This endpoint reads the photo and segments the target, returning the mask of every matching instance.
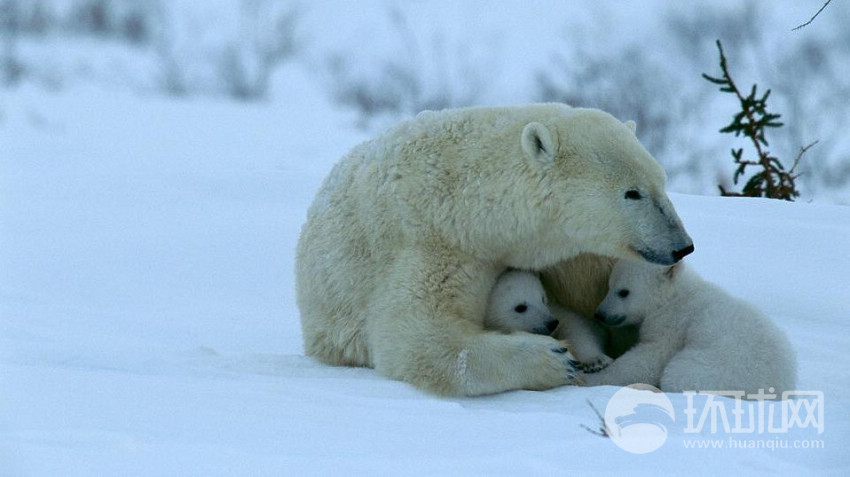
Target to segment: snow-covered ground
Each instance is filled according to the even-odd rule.
[[[770,423],[745,405],[744,415],[765,426],[764,433],[724,431],[720,414],[734,420],[735,400],[668,394],[676,418],[666,426],[667,440],[659,449],[644,455],[633,454],[582,427],[599,428],[598,420],[588,401],[603,413],[617,387],[564,387],[543,392],[520,391],[479,398],[439,398],[363,369],[326,367],[303,355],[293,276],[294,248],[309,204],[324,175],[345,151],[371,134],[355,127],[355,115],[330,104],[324,87],[302,62],[279,70],[270,102],[247,104],[208,98],[166,99],[152,90],[141,95],[81,79],[53,92],[28,83],[0,94],[0,476],[181,475],[558,475],[570,473],[646,473],[845,475],[850,471],[850,398],[845,394],[850,377],[847,275],[850,265],[850,208],[816,201],[793,203],[672,194],[672,198],[698,249],[688,259],[704,276],[764,309],[789,336],[799,359],[799,390],[821,393],[785,410],[797,417],[786,433],[773,432],[783,408],[767,406]],[[443,24],[476,12],[459,8],[440,17]],[[535,16],[534,3],[513,13],[519,23]],[[704,426],[687,420],[691,409],[697,421],[709,409]],[[794,16],[804,18],[811,8],[801,8]]]
[[[460,473],[495,475],[625,471],[663,471],[800,473],[845,473],[850,466],[850,401],[845,393],[849,379],[847,271],[850,267],[850,207],[830,205],[672,195],[698,249],[689,259],[707,277],[764,308],[789,335],[799,357],[800,389],[823,392],[823,434],[810,422],[785,434],[739,434],[686,432],[686,397],[669,394],[678,416],[662,449],[639,457],[580,427],[599,425],[587,399],[602,411],[616,389],[565,387],[544,392],[515,392],[474,399],[440,399],[363,369],[327,367],[303,356],[293,285],[293,255],[300,227],[313,193],[335,160],[364,136],[350,127],[351,118],[316,100],[309,82],[293,73],[289,107],[165,100],[79,89],[67,94],[46,94],[35,87],[6,92],[0,134],[0,219],[0,475],[285,475],[343,473],[351,475]],[[817,441],[817,449],[686,449],[684,442],[696,438],[727,440],[731,437],[754,440]]]

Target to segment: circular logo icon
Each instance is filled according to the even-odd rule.
[[[622,449],[635,454],[643,454],[651,452],[661,447],[667,439],[668,426],[676,421],[672,404],[668,397],[658,389],[650,385],[644,384],[632,384],[617,391],[611,398],[606,407],[604,415],[604,421],[610,437],[613,442]]]

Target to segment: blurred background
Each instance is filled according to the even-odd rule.
[[[604,109],[623,120],[636,119],[639,138],[667,170],[672,192],[717,195],[719,184],[733,189],[731,148],[748,146],[744,139],[718,133],[739,109],[733,97],[720,92],[700,74],[720,75],[716,40],[722,40],[732,76],[743,91],[757,83],[760,91],[772,89],[767,108],[782,115],[783,127],[769,130],[770,151],[789,165],[803,147],[817,141],[798,164],[800,200],[850,204],[850,149],[847,137],[850,113],[850,6],[841,1],[832,1],[812,23],[794,32],[824,5],[822,0],[640,2],[526,0],[522,1],[444,0],[425,1],[169,0],[0,0],[0,130],[10,114],[4,104],[10,95],[78,95],[101,91],[138,97],[249,105],[279,110],[284,116],[301,114],[295,104],[323,104],[345,115],[348,126],[367,135],[424,109],[550,101]],[[32,128],[49,128],[49,121],[32,117]]]

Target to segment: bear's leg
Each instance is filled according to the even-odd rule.
[[[685,348],[672,358],[664,370],[660,383],[660,388],[665,392],[738,390],[738,387],[729,387],[730,380],[728,376],[728,368],[725,364],[722,356],[711,356],[716,353],[691,348]]]
[[[637,383],[647,384],[659,387],[662,373],[671,356],[675,352],[675,348],[672,344],[657,341],[650,343],[641,342],[615,360],[607,367],[599,372],[582,375],[586,385],[610,385],[625,386]]]
[[[336,366],[370,366],[369,354],[363,334],[363,318],[343,310],[331,311],[325,311],[323,307],[318,306],[312,310],[305,308],[301,311],[302,330],[305,352],[309,356],[313,357],[325,363]]]
[[[398,254],[395,261],[389,265],[383,286],[375,295],[367,321],[367,335],[375,369],[386,376],[406,381],[429,391],[446,395],[483,395],[515,389],[547,389],[572,382],[576,374],[575,363],[561,342],[547,336],[522,333],[505,334],[483,330],[483,318],[489,293],[500,269],[472,258],[448,253],[449,246],[432,247],[431,253],[420,249],[412,249]]]
[[[560,324],[554,335],[568,343],[572,353],[581,364],[582,370],[590,373],[599,371],[609,365],[614,360],[605,354],[604,347],[607,337],[607,333],[603,327],[590,319],[581,316],[555,303],[551,303],[549,307],[554,316],[559,320]]]
[[[351,272],[341,273],[338,268],[354,268],[354,264],[350,262],[340,265],[338,261],[325,258],[326,254],[322,251],[311,250],[310,253],[303,253],[299,248],[299,259],[297,263],[296,279],[297,302],[299,307],[303,341],[306,354],[330,365],[361,366],[369,366],[371,363],[365,336],[365,309],[372,294],[371,290],[350,285]],[[379,274],[361,268],[356,275],[362,283],[372,283],[371,277]]]

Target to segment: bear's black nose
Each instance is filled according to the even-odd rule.
[[[559,325],[559,321],[557,319],[553,319],[545,323],[546,327],[550,333],[554,331],[558,326]]]
[[[672,255],[675,263],[677,262],[694,251],[695,249],[693,244],[691,244],[686,247],[675,251],[673,251]]]

